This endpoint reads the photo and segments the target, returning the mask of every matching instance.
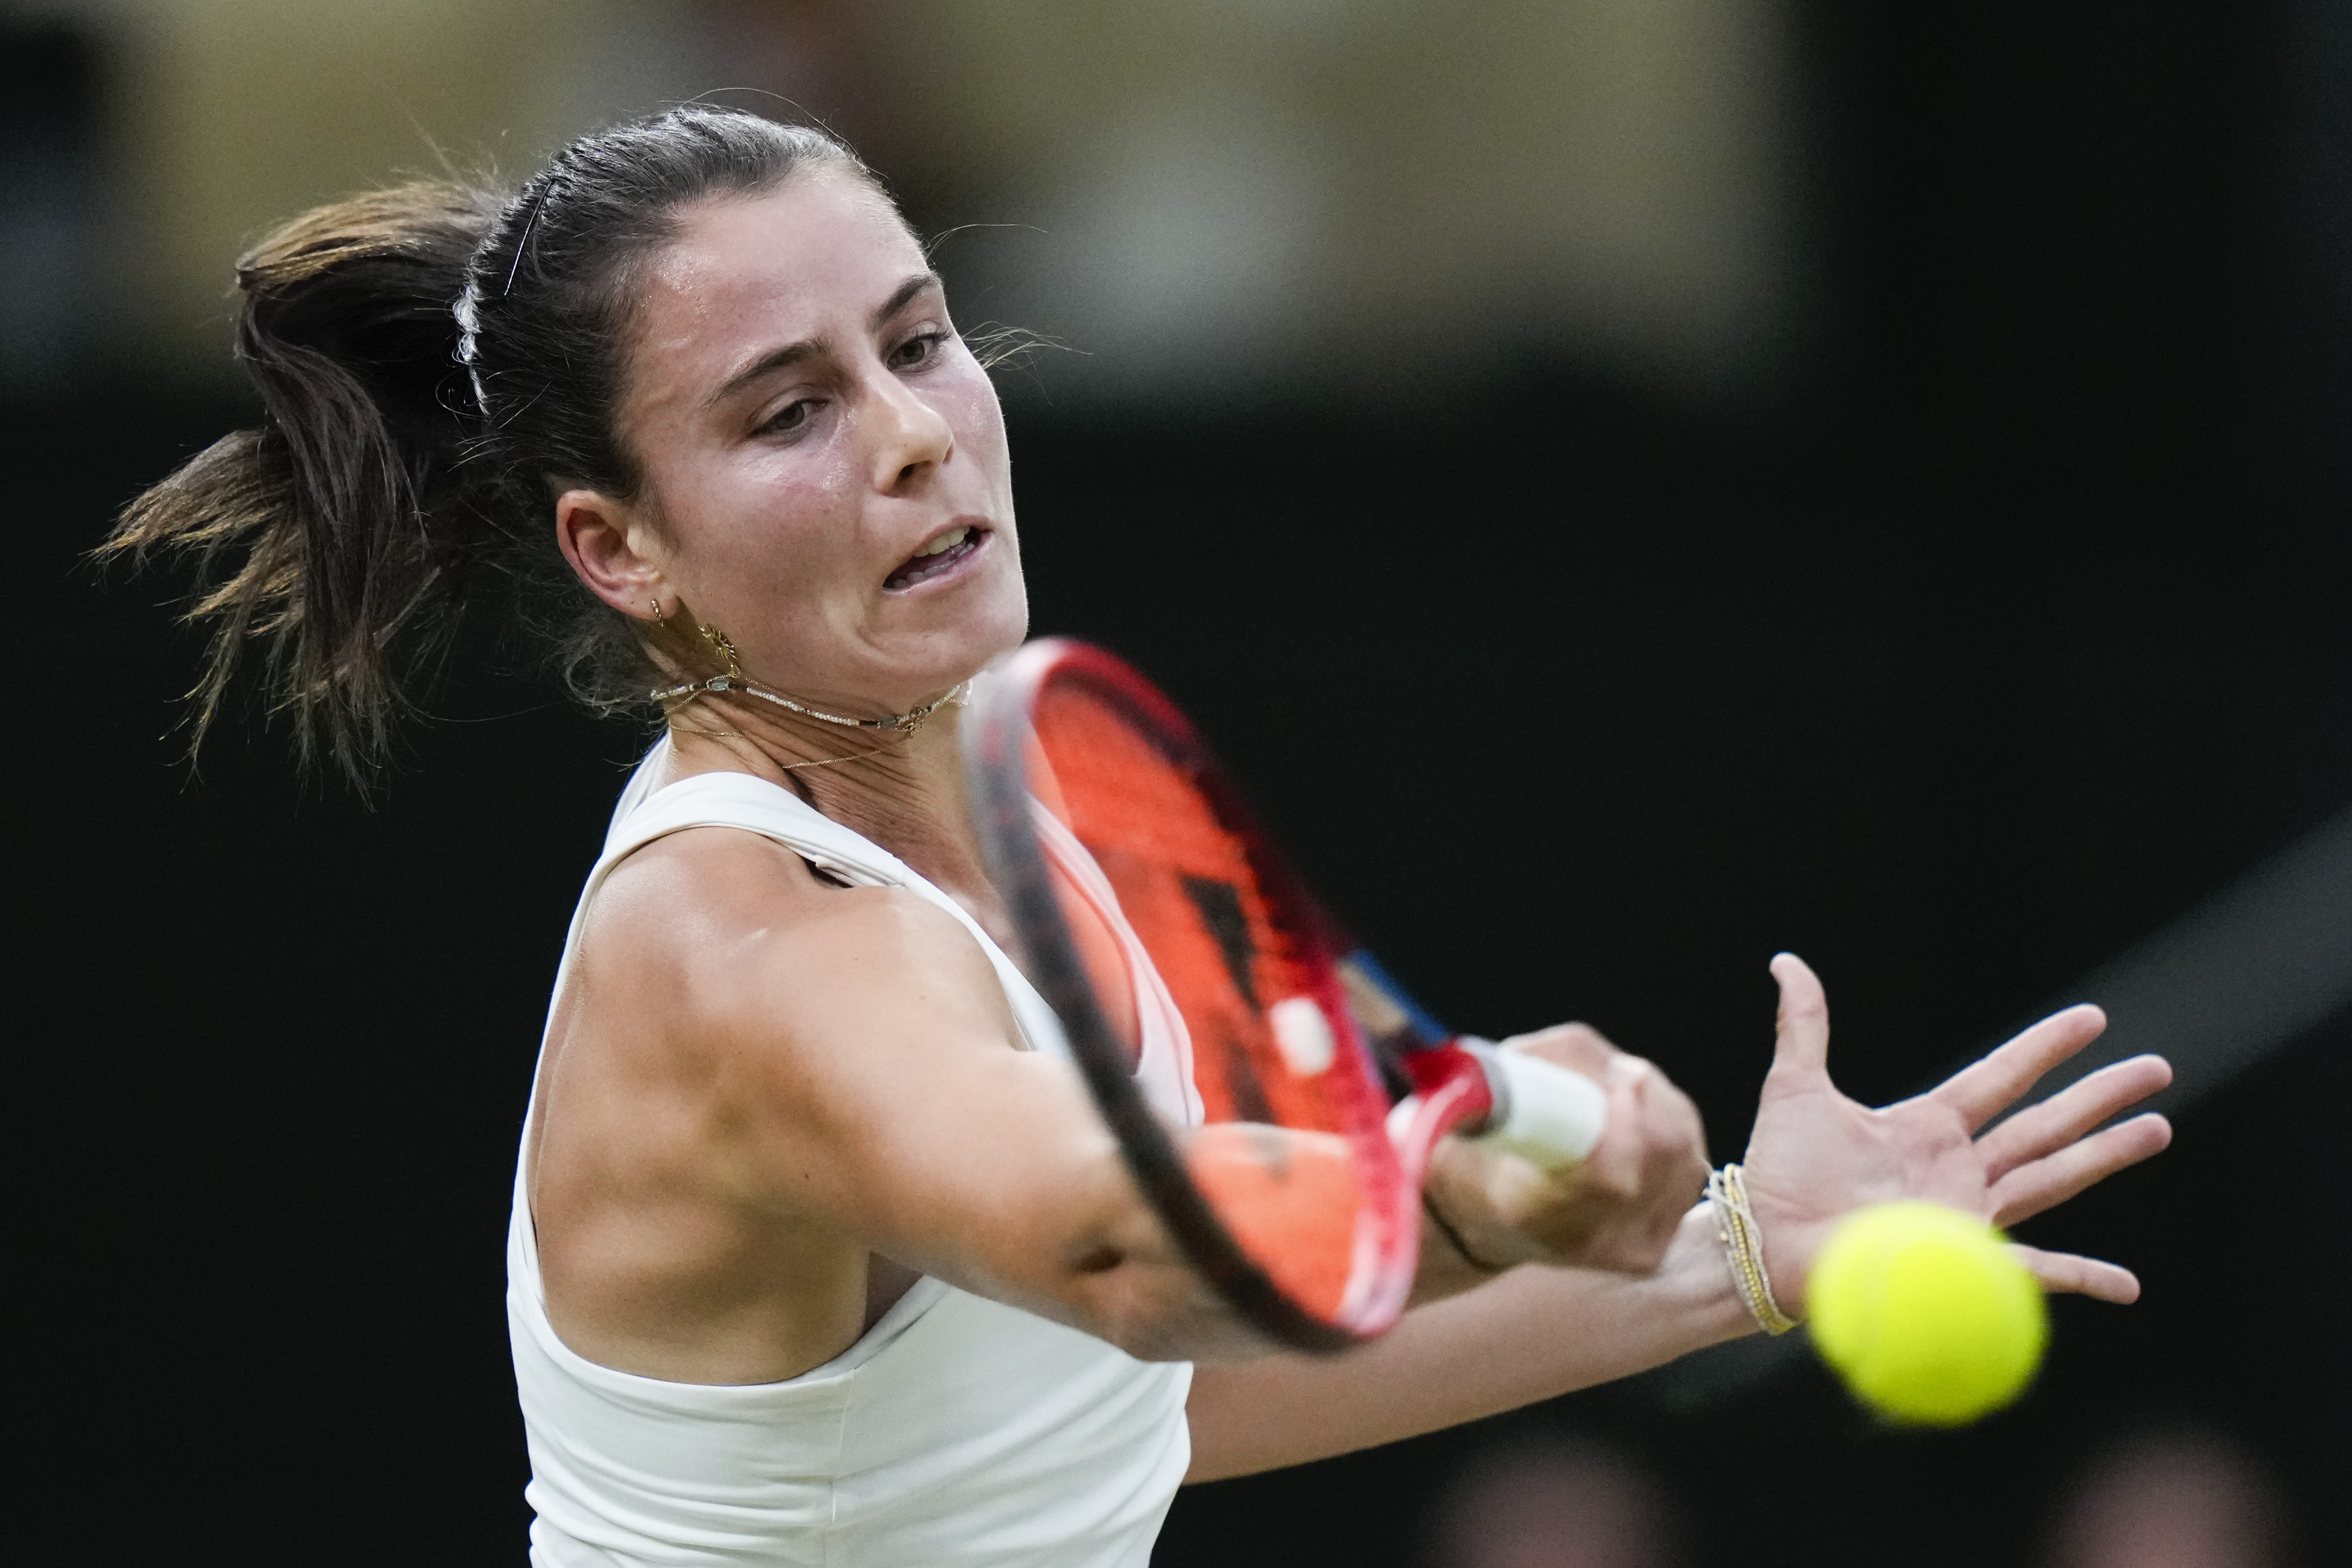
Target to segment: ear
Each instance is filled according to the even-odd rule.
[[[646,618],[666,585],[656,537],[635,507],[596,489],[574,488],[562,491],[555,500],[555,524],[559,547],[576,575],[599,598],[631,617]]]

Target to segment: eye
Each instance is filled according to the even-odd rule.
[[[941,348],[951,335],[944,329],[933,329],[919,334],[904,342],[891,352],[887,362],[895,369],[912,369],[927,363],[937,357]]]
[[[787,404],[761,424],[755,434],[790,434],[804,428],[813,417],[820,400],[806,397]]]

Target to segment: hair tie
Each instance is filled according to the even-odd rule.
[[[465,367],[479,411],[487,418],[488,413],[483,383],[477,366],[478,343],[480,293],[469,266],[467,281],[452,306],[452,314],[459,329],[456,360]]]

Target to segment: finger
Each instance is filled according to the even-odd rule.
[[[1654,1273],[1663,1260],[1696,1192],[1704,1187],[1706,1177],[1702,1128],[1696,1106],[1655,1068],[1629,1058],[1625,1080],[1633,1112],[1627,1124],[1639,1131],[1639,1186],[1619,1195],[1620,1210],[1599,1233],[1586,1258],[1615,1271],[1636,1274]]]
[[[1655,1086],[1667,1083],[1663,1071],[1646,1059],[1613,1051],[1601,1064],[1598,1081],[1609,1085],[1623,1084],[1638,1095],[1646,1096],[1653,1092]]]
[[[1702,1140],[1695,1105],[1652,1064],[1639,1058],[1621,1056],[1612,1062],[1603,1082],[1612,1092],[1612,1126],[1622,1104],[1626,1133],[1622,1184],[1610,1189],[1630,1199],[1654,1194],[1664,1174],[1688,1160],[1694,1161]]]
[[[1703,1120],[1695,1103],[1662,1071],[1651,1066],[1641,1091],[1649,1131],[1647,1187],[1655,1201],[1679,1223],[1679,1216],[1689,1208],[1693,1195],[1705,1187],[1708,1167]]]
[[[1769,967],[1780,987],[1780,1007],[1776,1021],[1775,1070],[1825,1071],[1829,1035],[1829,1018],[1823,988],[1811,969],[1797,956],[1784,952],[1772,958]]]
[[[1977,1145],[1985,1161],[1988,1179],[1996,1181],[2018,1166],[2070,1145],[2129,1106],[2168,1085],[2172,1076],[2170,1066],[2161,1057],[2144,1055],[2104,1067],[2041,1103],[2025,1109],[1985,1134]]]
[[[2105,1029],[2105,1016],[2098,1008],[2086,1004],[2068,1009],[2042,1020],[1931,1091],[1927,1097],[1954,1110],[1972,1133],[2012,1103],[2055,1064],[2076,1052]]]
[[[1570,1022],[1517,1036],[1499,1041],[1499,1049],[1522,1051],[1601,1081],[1610,1062],[1624,1054],[1589,1025]]]
[[[2171,1141],[2171,1126],[2162,1115],[2151,1113],[2124,1122],[2020,1167],[1992,1185],[1993,1222],[2005,1228],[2054,1207],[2108,1176],[2162,1151]]]
[[[2021,1261],[2046,1292],[2083,1295],[2115,1304],[2126,1305],[2137,1301],[2141,1284],[2130,1270],[2108,1262],[2071,1254],[2050,1252],[2013,1243],[2010,1250]]]
[[[1626,1197],[1639,1191],[1647,1138],[1643,1090],[1647,1081],[1646,1064],[1629,1058],[1609,1063],[1601,1079],[1608,1101],[1601,1138],[1575,1176],[1588,1189]]]

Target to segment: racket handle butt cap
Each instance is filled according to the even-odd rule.
[[[1478,1145],[1516,1155],[1546,1170],[1559,1169],[1582,1162],[1598,1142],[1605,1127],[1607,1102],[1604,1091],[1591,1077],[1524,1052],[1505,1050],[1482,1042],[1463,1041],[1485,1067],[1496,1105],[1485,1129],[1471,1137]]]

